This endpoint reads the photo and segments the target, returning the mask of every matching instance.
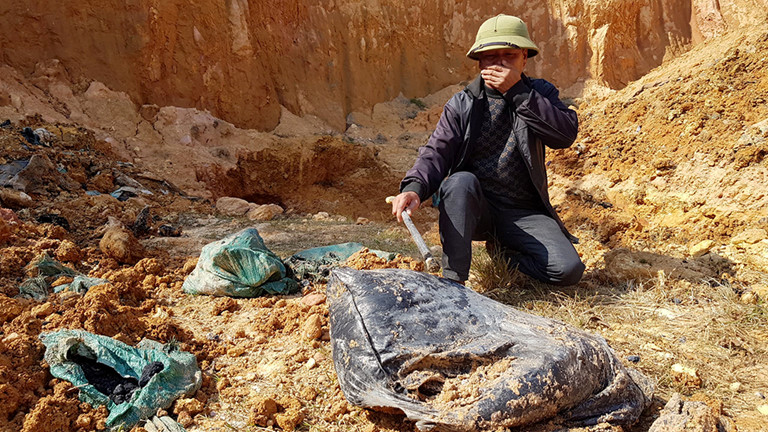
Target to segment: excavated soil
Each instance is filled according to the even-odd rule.
[[[196,173],[215,195],[237,195],[254,201],[282,203],[289,211],[268,223],[217,214],[211,201],[185,195],[172,181],[112,154],[112,147],[82,127],[46,123],[34,116],[0,128],[0,166],[36,156],[37,171],[27,178],[28,198],[4,187],[0,222],[0,431],[103,431],[107,412],[78,402],[76,389],[50,375],[38,336],[46,330],[83,329],[133,344],[144,338],[175,343],[197,356],[204,386],[191,398],[177,400],[166,412],[191,431],[264,430],[359,431],[414,431],[401,415],[362,410],[347,403],[339,387],[330,350],[327,308],[323,283],[306,283],[298,295],[245,299],[185,295],[180,288],[204,244],[249,226],[257,226],[267,245],[283,257],[305,248],[357,240],[370,247],[404,253],[391,263],[366,253],[354,256],[347,264],[360,270],[392,266],[424,271],[403,229],[390,221],[382,199],[397,188],[397,182],[447,95],[442,95],[417,112],[402,116],[397,127],[374,121],[353,134],[307,138],[305,145],[292,149],[269,148],[240,154],[234,164]],[[507,302],[603,335],[623,360],[657,380],[657,401],[632,430],[646,430],[674,392],[711,401],[730,430],[766,431],[765,396],[768,392],[768,334],[765,309],[768,293],[768,161],[768,74],[768,26],[739,30],[699,46],[603,99],[575,100],[582,124],[579,139],[572,148],[551,153],[549,163],[552,198],[567,225],[581,241],[577,248],[588,267],[584,280],[575,287],[560,290],[523,279]],[[15,298],[22,282],[32,275],[27,265],[43,252],[79,272],[111,281],[81,294],[63,292],[39,301]],[[131,265],[103,252],[99,244],[109,221],[126,226],[143,248]],[[475,375],[448,380],[440,397],[448,405],[478,388]],[[23,127],[44,127],[57,137],[47,145],[32,145],[22,135]],[[414,216],[429,242],[435,244],[434,211],[425,209]],[[121,202],[107,193],[137,180],[145,190]],[[681,379],[669,371],[674,363],[683,363],[699,374],[698,381]],[[178,238],[158,230],[164,224],[182,232]],[[498,366],[483,366],[484,374],[499,374]],[[539,425],[537,431],[558,430],[558,425]],[[603,425],[592,430],[622,430]],[[483,277],[475,271],[469,285]]]

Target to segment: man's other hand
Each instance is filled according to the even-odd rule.
[[[398,222],[402,222],[402,212],[407,211],[409,215],[420,206],[420,199],[417,193],[411,191],[403,192],[396,196],[392,202],[392,212],[397,218]]]

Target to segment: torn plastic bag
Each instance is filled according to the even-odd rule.
[[[79,275],[74,277],[72,282],[59,285],[52,287],[54,293],[58,293],[67,290],[81,294],[85,294],[91,287],[104,284],[111,284],[109,280],[99,278],[95,278]]]
[[[87,277],[53,259],[46,253],[42,253],[30,262],[26,268],[27,272],[37,276],[25,280],[19,287],[19,297],[26,298],[31,298],[40,301],[44,301],[49,296],[51,288],[51,283],[61,276],[69,276],[75,278],[72,282],[67,284],[63,284],[53,287],[53,291],[57,293],[67,289],[83,294],[91,287],[98,285],[112,283],[105,279]]]
[[[17,160],[4,165],[0,165],[0,187],[13,186],[14,184],[12,181],[18,173],[22,171],[29,164],[29,160]]]
[[[44,301],[48,298],[50,285],[48,282],[46,277],[42,276],[37,276],[23,281],[19,286],[19,293],[16,297],[33,299],[37,301]]]
[[[77,330],[65,330],[56,332],[41,334],[40,338],[46,347],[45,358],[53,376],[70,382],[80,390],[79,397],[81,401],[89,403],[93,406],[106,405],[109,411],[106,423],[109,428],[129,430],[141,420],[154,416],[159,409],[166,409],[179,397],[194,395],[203,381],[194,354],[179,351],[171,344],[164,345],[150,340],[143,340],[135,348],[111,338]]]
[[[324,282],[326,281],[331,269],[337,267],[354,254],[366,247],[360,243],[352,242],[344,243],[307,249],[296,253],[287,259],[285,263],[291,268],[295,276],[299,280],[306,279],[311,281]],[[371,250],[371,252],[388,261],[393,260],[396,254],[389,252],[375,250]]]
[[[250,228],[228,236],[223,239],[204,246],[196,267],[185,280],[182,287],[184,292],[192,294],[206,294],[219,296],[254,297],[266,294],[289,294],[298,290],[298,283],[288,276],[288,270],[279,257],[268,249],[255,228]]]
[[[45,277],[74,276],[79,275],[79,273],[73,269],[68,267],[53,259],[46,253],[42,253],[35,258],[27,265],[26,270],[30,273]]]
[[[421,428],[460,431],[488,430],[529,425],[548,420],[572,426],[588,426],[606,422],[618,425],[633,424],[649,404],[653,391],[652,382],[638,372],[623,366],[604,340],[554,320],[528,314],[494,301],[451,281],[408,270],[393,269],[366,271],[341,268],[332,271],[327,290],[333,358],[342,391],[351,403],[363,407],[401,410]]]

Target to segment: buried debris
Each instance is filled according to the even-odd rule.
[[[185,432],[186,430],[178,423],[169,416],[163,416],[161,417],[155,416],[151,419],[149,419],[141,426],[148,432]]]
[[[367,408],[403,411],[421,430],[434,428],[462,431],[519,427],[547,420],[571,426],[589,426],[605,422],[621,426],[634,423],[650,402],[653,390],[650,380],[634,370],[624,367],[604,340],[556,321],[528,314],[494,301],[450,281],[421,273],[404,270],[358,271],[343,267],[332,271],[327,289],[333,357],[341,388],[350,403]]]
[[[56,293],[67,290],[83,294],[93,286],[112,283],[105,279],[88,277],[54,260],[46,253],[42,253],[30,262],[26,268],[27,272],[31,277],[23,282],[19,287],[19,298],[30,298],[39,301],[43,301],[48,298],[51,289]],[[59,284],[52,286],[53,283],[61,277],[68,277],[72,278],[71,282]]]
[[[179,397],[194,394],[202,383],[202,376],[193,354],[179,351],[171,344],[164,345],[150,340],[143,340],[135,348],[111,338],[77,330],[65,330],[41,334],[40,339],[46,347],[45,358],[53,376],[70,382],[80,389],[79,399],[94,406],[106,405],[109,412],[106,425],[113,430],[121,429],[127,430],[143,419],[152,417],[160,409],[166,409]]]
[[[181,286],[185,292],[191,294],[204,294],[220,296],[247,297],[254,297],[266,294],[289,294],[298,290],[298,283],[288,276],[289,271],[277,255],[268,249],[255,228],[249,228],[203,247],[197,265]]]
[[[347,259],[366,248],[360,243],[352,242],[344,243],[307,249],[296,253],[286,260],[286,264],[290,266],[296,278],[300,280],[305,279],[318,282],[325,282],[330,274],[330,269],[341,266]],[[396,254],[389,252],[374,250],[369,251],[382,259],[389,261],[395,258]]]
[[[721,425],[728,420],[719,418],[721,414],[702,401],[690,401],[684,400],[679,393],[675,393],[670,399],[660,413],[658,418],[650,427],[649,432],[691,432],[695,431],[704,432],[716,432],[722,430],[729,430]]]

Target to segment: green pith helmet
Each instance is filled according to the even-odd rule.
[[[526,24],[519,17],[501,14],[485,21],[478,30],[474,44],[467,54],[468,57],[474,60],[478,60],[477,54],[481,52],[497,49],[510,48],[522,48],[528,50],[528,57],[532,57],[538,54],[538,48],[530,39]]]

